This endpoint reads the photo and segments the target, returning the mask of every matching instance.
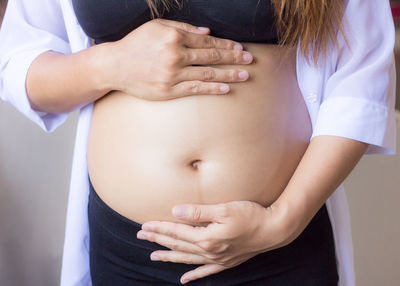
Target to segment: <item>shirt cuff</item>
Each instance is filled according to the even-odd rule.
[[[349,138],[370,144],[364,154],[396,154],[396,128],[395,109],[387,106],[372,102],[366,99],[345,96],[336,96],[325,100],[321,105],[311,138],[321,135],[331,135]]]
[[[7,68],[3,75],[3,93],[1,96],[3,100],[9,102],[19,110],[26,117],[34,122],[47,132],[52,132],[67,119],[69,113],[50,113],[33,110],[26,91],[26,76],[31,63],[42,53],[51,50],[48,48],[43,48],[21,52],[20,52],[12,57],[7,64]]]

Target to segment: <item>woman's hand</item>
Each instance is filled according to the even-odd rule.
[[[195,264],[205,264],[184,274],[181,278],[182,283],[201,278],[231,268],[244,262],[257,254],[285,245],[290,242],[287,238],[289,237],[287,230],[288,221],[282,210],[272,205],[268,209],[257,203],[249,201],[234,201],[212,205],[186,204],[173,207],[173,215],[184,221],[194,223],[209,222],[208,226],[193,226],[186,224],[161,221],[150,221],[142,224],[142,229],[137,234],[138,238],[155,242],[172,250],[158,250],[151,253],[151,259],[178,263]]]
[[[226,94],[229,90],[229,85],[222,83],[244,81],[249,77],[246,70],[241,79],[238,74],[243,69],[225,69],[195,65],[224,64],[245,64],[253,62],[251,53],[243,51],[242,45],[231,40],[218,38],[208,35],[209,29],[203,30],[186,23],[163,19],[155,19],[142,25],[120,40],[112,43],[100,43],[96,59],[99,66],[99,85],[103,86],[103,89],[123,91],[136,97],[148,100],[166,100],[191,95],[218,94]],[[247,55],[248,59],[243,59],[243,55]]]

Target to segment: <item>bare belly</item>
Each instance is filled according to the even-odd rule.
[[[180,221],[172,216],[171,209],[177,203],[198,203],[211,204],[239,200],[248,200],[267,206],[277,199],[286,186],[308,145],[311,134],[311,125],[308,112],[297,83],[294,49],[287,58],[281,58],[282,51],[273,45],[253,43],[242,43],[246,50],[252,52],[254,59],[253,64],[241,66],[249,71],[250,77],[246,82],[230,83],[231,91],[225,95],[198,95],[163,101],[147,101],[119,92],[111,92],[95,103],[88,143],[88,165],[90,178],[96,191],[106,204],[124,216],[139,223],[151,220]],[[228,69],[232,66],[225,65],[219,67]]]

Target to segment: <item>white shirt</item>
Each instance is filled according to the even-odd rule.
[[[319,135],[334,135],[370,143],[365,154],[395,154],[396,144],[395,113],[394,105],[395,101],[394,26],[390,9],[389,0],[346,0],[345,18],[348,24],[344,27],[351,46],[351,51],[346,45],[343,37],[339,35],[339,52],[331,48],[326,59],[317,67],[307,63],[304,57],[297,51],[297,72],[298,82],[310,115],[313,129],[312,138]],[[28,118],[36,123],[47,132],[51,132],[65,121],[68,114],[51,114],[32,110],[28,100],[25,88],[26,73],[32,61],[40,54],[49,50],[65,53],[74,53],[90,46],[90,40],[77,21],[70,0],[9,0],[2,28],[0,32],[0,94],[2,99],[11,103]],[[86,154],[87,140],[93,104],[81,108],[78,125],[73,160],[67,217],[61,280],[61,286],[86,286],[91,285],[89,272],[87,203],[89,190]],[[355,286],[352,240],[348,207],[342,183],[327,201],[328,212],[332,223],[341,286]]]

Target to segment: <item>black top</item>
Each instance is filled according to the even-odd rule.
[[[196,26],[204,26],[210,28],[210,35],[242,42],[246,42],[277,43],[277,35],[272,5],[270,0],[181,0],[184,4],[180,10],[175,3],[168,11],[164,10],[160,18],[186,22]],[[145,0],[73,0],[73,5],[78,21],[88,36],[94,39],[96,44],[113,41],[121,39],[137,27],[152,19],[149,8]]]

